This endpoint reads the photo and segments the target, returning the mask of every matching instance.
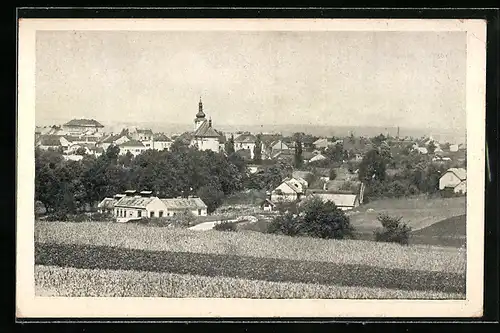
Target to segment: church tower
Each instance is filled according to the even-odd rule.
[[[195,131],[206,121],[204,112],[203,111],[203,105],[200,97],[199,105],[199,109],[195,119],[194,122],[195,124],[194,129]]]

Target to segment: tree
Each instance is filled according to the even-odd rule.
[[[386,214],[380,214],[376,219],[382,224],[383,230],[375,230],[375,237],[376,241],[389,242],[393,242],[398,243],[404,245],[408,245],[411,231],[411,228],[406,225],[406,224],[401,222],[402,217],[392,217]]]
[[[82,156],[86,155],[86,151],[84,147],[80,147],[76,150],[75,154],[77,155],[81,155]]]
[[[254,159],[253,157],[254,163],[259,164],[262,160],[262,146],[261,135],[257,135],[256,137],[256,141],[254,149]]]
[[[337,172],[336,172],[335,168],[331,168],[333,169],[330,169],[329,176],[329,180],[335,180],[337,176]]]
[[[369,182],[374,179],[380,180],[381,181],[385,180],[386,174],[386,164],[387,162],[384,158],[380,153],[378,149],[372,149],[366,153],[361,162],[359,166],[359,172],[358,176],[360,181]]]
[[[203,186],[198,190],[197,195],[204,201],[207,206],[207,212],[212,213],[215,209],[221,205],[224,197],[224,192],[220,189],[215,186]]]
[[[435,151],[437,147],[435,143],[432,140],[427,146],[428,153],[430,154],[434,154]]]
[[[235,151],[234,141],[234,137],[232,134],[228,141],[226,141],[225,146],[225,152],[229,155],[233,154]]]
[[[303,204],[298,206],[299,212],[296,213],[289,211],[276,217],[269,225],[268,232],[273,233],[279,233],[291,236],[300,236],[302,235],[321,238],[328,238],[341,239],[352,236],[354,230],[350,224],[349,217],[332,202],[330,201],[324,202],[318,198],[307,199]]]
[[[303,164],[302,149],[302,142],[300,133],[295,135],[295,150],[294,161],[294,165],[296,168],[300,168]]]

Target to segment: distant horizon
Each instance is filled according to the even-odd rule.
[[[199,98],[203,101],[205,113],[221,126],[276,124],[287,126],[294,124],[345,126],[376,126],[384,128],[396,124],[410,124],[416,128],[465,129],[466,33],[458,31],[193,31],[75,31],[38,31],[36,35],[36,122],[56,117],[79,118],[99,118],[104,123],[119,121],[139,123],[145,119],[155,123],[163,122],[190,123],[197,111]]]

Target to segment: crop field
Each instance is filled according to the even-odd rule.
[[[461,249],[432,247],[405,247],[394,244],[354,241],[340,241],[270,235],[252,232],[231,233],[214,231],[200,232],[183,229],[151,228],[133,224],[39,222],[35,223],[35,245],[36,285],[41,294],[76,295],[101,295],[129,296],[140,295],[179,297],[312,298],[443,298],[452,299],[465,297],[465,251]],[[172,291],[174,285],[179,287]]]

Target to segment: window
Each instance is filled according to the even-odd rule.
[[[198,215],[201,215],[202,211],[201,209],[198,209]]]
[[[140,210],[137,211],[137,216],[140,217],[142,217],[142,211]]]
[[[159,217],[163,217],[163,211],[159,211]]]
[[[150,214],[151,219],[153,216],[154,218],[155,213],[154,215],[154,211],[151,211]]]

